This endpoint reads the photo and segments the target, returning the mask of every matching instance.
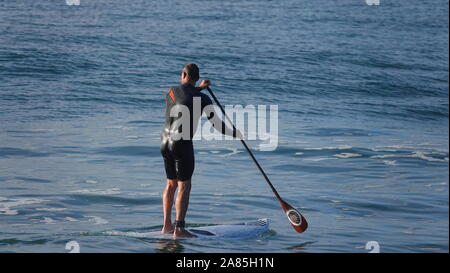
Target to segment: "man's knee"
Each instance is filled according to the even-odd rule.
[[[190,191],[191,187],[191,180],[188,180],[184,181],[180,181],[178,182],[178,186],[180,191]]]
[[[172,192],[176,191],[178,184],[178,180],[174,179],[167,179],[167,185],[166,187],[168,191],[174,191]]]

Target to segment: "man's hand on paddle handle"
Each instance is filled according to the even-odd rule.
[[[203,90],[210,86],[211,84],[210,80],[202,80],[199,86],[200,89]]]

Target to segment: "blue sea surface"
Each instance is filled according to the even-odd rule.
[[[245,0],[145,1],[81,0],[79,5],[67,5],[65,0],[25,1],[0,1],[0,252],[67,252],[66,243],[73,240],[79,243],[81,252],[369,252],[365,247],[368,241],[377,241],[381,252],[449,252],[449,246],[449,43],[448,1],[415,0],[405,1],[380,0],[380,5],[368,6],[364,0],[267,1]],[[260,140],[247,142],[284,200],[300,210],[309,222],[309,229],[300,235],[293,230],[270,189],[239,141],[195,141],[196,164],[187,221],[190,225],[235,223],[264,218],[271,219],[271,230],[259,237],[243,240],[165,240],[108,235],[108,231],[153,231],[161,229],[163,220],[161,198],[166,177],[159,149],[159,137],[164,121],[165,95],[168,87],[179,83],[181,67],[188,62],[198,63],[202,77],[210,79],[217,96],[224,105],[279,105],[278,146],[275,151],[260,151]]]

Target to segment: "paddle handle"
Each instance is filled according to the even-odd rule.
[[[272,190],[276,197],[280,202],[280,203],[284,203],[283,201],[274,187],[266,174],[255,157],[250,149],[246,143],[243,139],[239,139],[247,151],[261,173]],[[221,110],[221,111],[232,126],[234,131],[236,131],[236,128],[233,123],[231,119],[229,118],[224,109],[220,103],[217,98],[209,87],[206,88],[214,100]]]

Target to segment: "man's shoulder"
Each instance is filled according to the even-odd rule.
[[[175,91],[180,89],[182,87],[179,85],[172,85],[174,86],[170,86],[168,90],[171,91],[169,90]]]

